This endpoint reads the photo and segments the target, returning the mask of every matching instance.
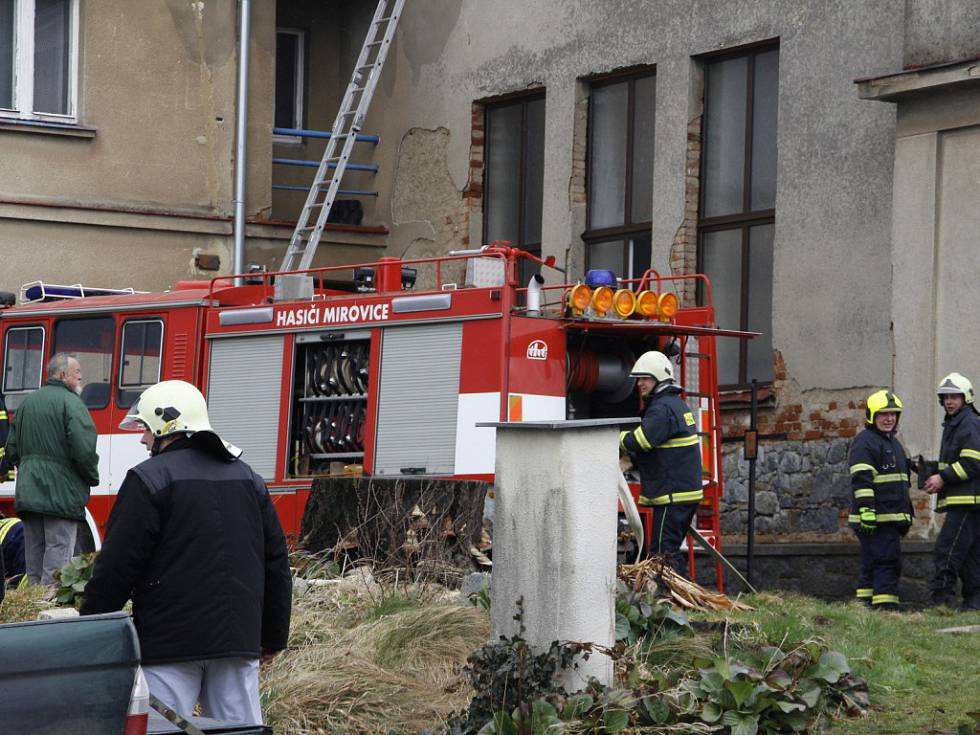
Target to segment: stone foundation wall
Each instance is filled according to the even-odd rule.
[[[803,442],[760,443],[755,482],[756,504],[755,532],[760,535],[791,535],[824,534],[835,537],[846,532],[846,521],[851,501],[850,479],[847,458],[849,439],[834,439]],[[728,445],[724,453],[723,466],[725,493],[721,506],[722,531],[726,534],[744,534],[747,528],[749,463],[743,459],[741,446]]]
[[[801,543],[757,544],[754,549],[753,566],[753,585],[760,590],[774,590],[798,592],[824,599],[845,600],[854,598],[859,568],[859,548],[856,541],[849,543]],[[901,601],[916,604],[924,604],[928,599],[928,583],[933,571],[931,542],[905,539],[902,546],[903,562],[899,591]],[[715,568],[713,560],[702,552],[696,556],[696,573],[698,583],[709,586],[715,585]],[[735,544],[724,547],[725,556],[744,574],[746,569],[746,548],[744,544]],[[733,594],[746,591],[732,573],[726,573],[726,593]]]

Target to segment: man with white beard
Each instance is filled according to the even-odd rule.
[[[96,427],[79,395],[83,374],[78,361],[66,353],[57,353],[48,361],[48,382],[23,401],[12,418],[5,455],[8,465],[17,467],[15,504],[17,513],[24,523],[26,575],[31,583],[51,586],[54,582],[52,574],[70,561],[75,544],[78,522],[84,520],[91,487],[99,483]]]

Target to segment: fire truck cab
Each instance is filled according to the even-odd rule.
[[[266,480],[287,534],[297,535],[313,479],[328,474],[364,474],[379,478],[430,476],[493,480],[495,430],[476,426],[482,422],[637,416],[641,408],[629,371],[636,357],[652,348],[670,355],[698,422],[706,489],[697,524],[713,543],[719,545],[718,503],[722,490],[715,339],[721,337],[747,337],[751,334],[716,329],[709,282],[703,275],[662,277],[652,270],[639,279],[625,280],[603,271],[603,284],[567,283],[552,263],[500,243],[443,257],[408,261],[386,258],[370,263],[180,283],[164,293],[141,293],[29,284],[22,289],[20,305],[0,311],[3,351],[3,394],[10,413],[45,380],[44,365],[57,352],[69,352],[80,361],[84,375],[81,395],[99,431],[100,481],[89,502],[91,545],[98,547],[114,497],[128,469],[147,457],[137,435],[116,428],[141,391],[160,380],[183,379],[200,387],[207,397],[212,424],[224,439],[244,449],[243,458]],[[695,286],[702,306],[683,308],[676,293],[680,287]],[[14,482],[0,484],[0,510],[12,512]],[[525,287],[517,280],[535,269],[539,271]]]

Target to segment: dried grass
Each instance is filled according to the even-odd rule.
[[[632,565],[621,565],[618,569],[618,578],[635,591],[647,590],[653,593],[666,598],[674,604],[687,610],[702,611],[744,611],[753,610],[750,606],[730,598],[723,594],[709,590],[681,576],[661,557],[654,556]]]
[[[489,638],[489,623],[485,611],[441,600],[443,591],[429,584],[423,592],[413,587],[379,588],[373,579],[363,573],[360,578],[326,586],[313,586],[294,598],[290,648],[262,670],[262,694],[266,720],[278,732],[300,735],[327,733],[342,735],[365,735],[420,732],[426,729],[438,729],[448,715],[467,706],[471,693],[461,671],[467,656]]]
[[[22,589],[8,589],[4,599],[0,606],[0,624],[6,623],[36,620],[39,613],[43,610],[55,607],[54,603],[46,601],[42,597],[48,589],[38,585],[29,585]]]

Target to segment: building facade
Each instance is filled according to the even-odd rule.
[[[371,260],[382,254],[420,258],[502,239],[556,260],[572,279],[591,267],[607,267],[626,277],[652,267],[663,273],[707,273],[720,325],[762,332],[758,341],[727,343],[721,351],[727,437],[725,530],[736,538],[746,530],[747,470],[737,441],[747,424],[749,386],[757,381],[762,449],[756,484],[759,533],[778,541],[851,540],[844,523],[850,499],[846,446],[863,425],[862,399],[880,387],[894,387],[907,402],[901,433],[912,454],[936,455],[941,416],[932,391],[941,375],[956,369],[980,382],[979,209],[972,205],[980,174],[980,6],[968,0],[645,2],[626,0],[415,0],[408,3],[365,128],[382,142],[360,147],[357,160],[378,168],[355,174],[344,187],[373,192],[344,207],[343,222],[331,225],[316,259],[321,264]],[[234,0],[139,2],[76,0],[0,0],[0,243],[8,289],[32,279],[161,288],[179,278],[227,272],[231,259],[237,12]],[[374,2],[254,0],[252,14],[247,185],[248,260],[274,267],[282,255],[313,170],[294,163],[319,159],[324,142],[288,131],[330,128],[374,7]],[[916,537],[927,538],[936,528],[927,497],[916,493]]]

